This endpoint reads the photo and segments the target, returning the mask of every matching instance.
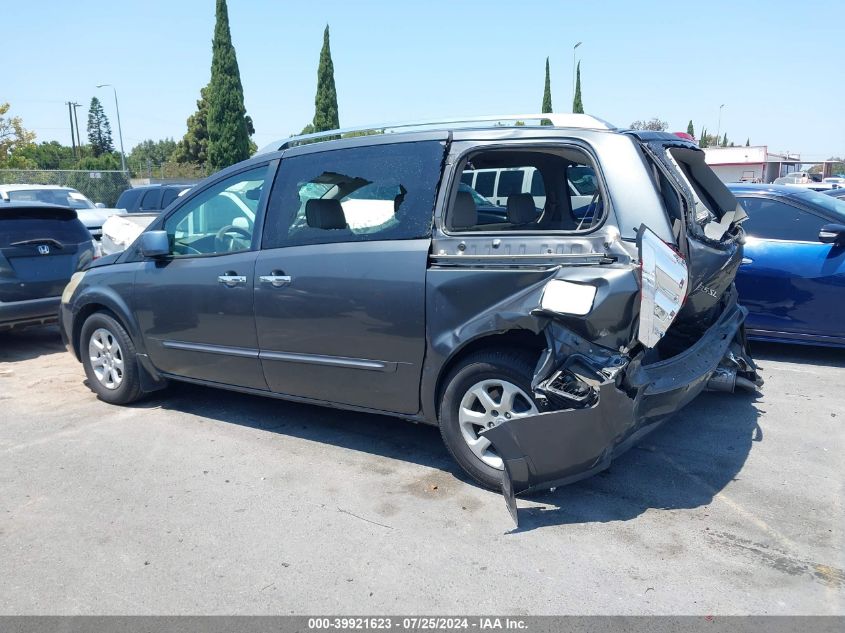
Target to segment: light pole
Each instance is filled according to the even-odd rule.
[[[123,172],[126,172],[125,154],[124,149],[122,135],[122,131],[119,110],[117,94],[115,87],[111,84],[101,84],[96,86],[98,88],[111,87],[113,88],[117,117],[121,154],[121,167]]]
[[[574,111],[574,104],[576,85],[576,52],[577,48],[581,46],[583,42],[579,41],[573,47],[573,54],[572,77],[572,107]]]
[[[722,114],[722,110],[726,104],[721,104],[719,108],[719,112],[717,130],[717,134],[716,145],[717,147],[721,144],[720,135],[721,120]]]

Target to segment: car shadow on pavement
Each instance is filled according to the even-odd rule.
[[[52,325],[15,330],[0,331],[0,362],[14,362],[34,359],[42,355],[65,351],[58,326]]]
[[[759,395],[740,392],[736,394],[706,393],[612,464],[610,469],[587,480],[528,498],[544,506],[526,507],[526,500],[520,500],[520,532],[560,524],[622,521],[634,518],[650,509],[685,509],[706,506],[724,486],[737,478],[753,445],[764,437],[756,421],[762,412],[757,403]],[[177,383],[161,394],[134,405],[141,408],[160,407],[222,421],[418,464],[448,473],[469,485],[474,485],[449,456],[437,428],[423,424],[414,424],[386,416],[351,412]]]
[[[763,364],[767,361],[787,362],[807,365],[845,368],[845,349],[828,347],[801,345],[796,345],[751,341],[751,353],[753,358]]]
[[[699,508],[709,505],[715,495],[731,482],[739,479],[741,470],[754,444],[763,440],[763,431],[757,422],[762,412],[759,393],[738,392],[734,394],[706,392],[626,453],[614,461],[609,469],[589,479],[549,492],[536,495],[530,498],[546,505],[521,508],[519,527],[513,532],[521,532],[552,525],[620,521],[632,519],[651,509],[671,510]]]

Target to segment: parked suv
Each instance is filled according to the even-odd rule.
[[[516,519],[515,494],[575,481],[608,467],[611,459],[709,387],[727,390],[759,383],[743,334],[745,310],[737,305],[734,277],[742,257],[742,210],[706,164],[700,148],[672,134],[622,131],[587,115],[537,115],[553,120],[554,126],[473,127],[444,123],[441,128],[327,140],[312,136],[286,140],[203,181],[153,222],[125,252],[100,259],[70,281],[61,310],[64,335],[100,399],[127,404],[173,379],[349,409],[382,413],[439,425],[446,446],[465,471],[484,486],[501,487]],[[489,169],[535,170],[543,180],[544,201],[522,190],[507,197],[504,216],[480,222],[476,197],[466,188],[465,172]],[[573,173],[596,182],[588,213],[574,215]]]
[[[116,206],[121,209],[125,209],[127,213],[155,213],[164,209],[190,189],[192,185],[182,184],[150,184],[131,188],[122,192],[117,201]]]
[[[61,293],[73,274],[91,263],[95,251],[91,236],[73,209],[45,204],[17,202],[0,205],[0,330],[57,321]]]
[[[34,202],[69,207],[75,210],[80,220],[96,240],[101,239],[103,225],[108,218],[116,214],[121,214],[125,212],[118,208],[107,208],[101,203],[94,203],[78,190],[72,188],[55,185],[9,184],[0,186],[0,202],[4,203],[13,202]]]

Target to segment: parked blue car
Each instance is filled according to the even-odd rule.
[[[736,278],[740,301],[749,311],[746,324],[749,337],[760,340],[845,347],[845,200],[810,190],[777,185],[731,184],[729,188],[749,217],[743,224],[747,236],[742,263]]]

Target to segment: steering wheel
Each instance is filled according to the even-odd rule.
[[[222,227],[217,232],[215,236],[215,250],[219,252],[231,250],[231,247],[233,243],[231,236],[227,236],[227,234],[232,233],[239,234],[249,240],[252,240],[252,235],[247,229],[230,224]]]

